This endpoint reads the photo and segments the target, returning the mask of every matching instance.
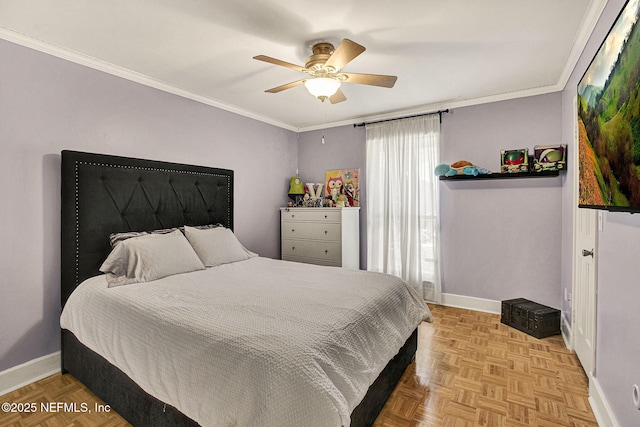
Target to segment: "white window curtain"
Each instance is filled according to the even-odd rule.
[[[366,125],[366,156],[367,268],[372,271],[382,272],[401,277],[417,290],[427,301],[440,302],[441,292],[439,248],[438,185],[434,170],[439,161],[440,121],[439,114],[430,115]]]

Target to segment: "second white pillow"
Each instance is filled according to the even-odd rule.
[[[184,229],[186,238],[192,246],[200,259],[206,267],[211,267],[244,260],[251,258],[249,254],[237,239],[231,230],[223,227],[208,229],[201,229],[185,226]]]

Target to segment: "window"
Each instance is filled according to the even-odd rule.
[[[440,123],[438,114],[366,125],[367,176],[367,264],[369,270],[387,273],[403,278],[427,300],[439,302],[441,290],[440,281],[439,251],[438,183],[433,171],[439,160]]]

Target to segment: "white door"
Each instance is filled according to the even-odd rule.
[[[596,265],[597,225],[598,213],[594,210],[577,208],[575,218],[575,230],[574,277],[572,307],[572,327],[574,335],[574,345],[576,353],[584,369],[588,376],[595,376],[595,370],[596,309],[597,289]]]
[[[572,310],[572,334],[573,346],[586,374],[590,377],[595,376],[596,310],[597,292],[597,261],[597,248],[598,218],[602,213],[595,210],[578,208],[579,180],[579,167],[575,167],[574,172],[574,214],[573,246],[574,250],[573,259]],[[574,137],[573,164],[579,166],[579,135],[577,123],[577,96],[573,98],[574,118]]]

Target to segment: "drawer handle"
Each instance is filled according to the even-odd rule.
[[[291,248],[293,249],[291,250],[295,250],[295,246]]]
[[[324,233],[327,234],[328,232],[329,231],[325,230]]]
[[[329,217],[326,215],[324,215],[324,218],[326,219]]]
[[[325,250],[325,254],[328,254],[328,250]]]
[[[295,232],[295,229],[292,229],[291,232]]]

